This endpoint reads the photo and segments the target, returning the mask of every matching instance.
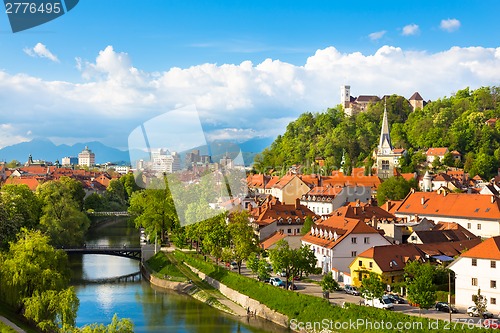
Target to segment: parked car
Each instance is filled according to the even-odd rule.
[[[266,283],[270,283],[270,278],[262,278],[259,276],[258,275],[257,279],[262,282]]]
[[[476,307],[477,306],[470,306],[467,310],[467,314],[471,317],[477,317],[479,316],[479,312]],[[483,318],[492,318],[493,316],[492,312],[486,311],[483,313]]]
[[[483,324],[483,327],[491,329],[500,329],[500,321],[497,319],[485,319],[482,324]]]
[[[359,296],[360,294],[356,287],[352,286],[347,284],[348,285],[345,285],[344,290],[347,294],[356,295],[354,296]]]
[[[435,304],[435,308],[437,311],[448,312],[449,314],[450,310],[450,305],[446,302],[438,302]],[[452,305],[451,306],[451,312],[454,313],[458,313],[458,309]]]
[[[230,265],[231,269],[238,269],[238,266],[236,262],[231,262]]]
[[[382,309],[391,310],[394,308],[394,304],[386,297],[382,297],[381,299],[377,298],[369,300],[368,299],[364,299],[364,303],[366,306],[370,306]]]
[[[288,290],[297,290],[297,288],[296,284],[294,284],[290,283],[288,286]]]
[[[282,271],[277,273],[278,276],[282,277],[286,277],[286,271],[282,270]]]
[[[391,303],[398,304],[405,304],[406,300],[403,298],[395,294],[387,294],[386,297],[387,297],[393,302]]]
[[[284,287],[285,285],[285,283],[278,277],[274,277],[270,278],[270,283],[275,286]]]

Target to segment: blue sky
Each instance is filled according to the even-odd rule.
[[[126,148],[128,134],[142,123],[171,109],[194,104],[198,110],[210,138],[227,138],[242,141],[258,138],[272,138],[283,132],[287,123],[306,111],[322,111],[339,103],[339,85],[350,84],[353,95],[366,94],[382,95],[395,93],[408,97],[417,90],[426,99],[436,99],[468,86],[498,85],[500,78],[500,21],[497,17],[500,7],[498,1],[248,1],[82,0],[72,11],[53,21],[26,31],[12,34],[6,14],[0,14],[0,131],[0,147],[36,137],[47,137],[58,143],[72,143],[90,140],[98,140],[115,147]]]

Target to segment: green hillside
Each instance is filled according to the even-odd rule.
[[[462,163],[455,166],[463,167],[472,175],[478,174],[484,177],[489,177],[497,173],[497,169],[500,165],[500,121],[492,125],[487,125],[486,120],[493,118],[500,118],[500,87],[483,87],[476,90],[464,89],[457,92],[452,97],[445,97],[429,103],[424,108],[412,112],[410,106],[404,97],[394,95],[387,98],[387,107],[391,132],[392,143],[394,147],[407,149],[409,153],[407,159],[402,162],[402,172],[414,172],[423,157],[421,151],[431,147],[449,147],[450,151],[457,150],[462,154]],[[367,111],[351,117],[345,117],[341,108],[329,109],[325,112],[317,113],[306,112],[288,125],[285,133],[277,137],[271,146],[255,157],[254,167],[257,172],[265,172],[271,169],[279,171],[287,170],[292,164],[300,164],[304,166],[303,172],[328,172],[340,168],[343,150],[345,150],[347,167],[370,165],[372,153],[378,143],[384,106],[384,100],[368,106]],[[320,171],[314,166],[314,159],[319,156],[325,160],[325,167]]]

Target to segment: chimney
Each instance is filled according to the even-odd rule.
[[[296,198],[295,203],[295,208],[296,210],[299,209],[300,205],[300,199],[298,198]]]
[[[425,197],[422,197],[421,200],[421,204],[424,205],[425,203]]]
[[[446,197],[447,195],[447,191],[445,190],[443,190],[443,197]]]
[[[378,222],[376,218],[374,217],[376,216],[372,216],[372,222],[371,224],[374,229],[377,229],[378,227]]]
[[[415,222],[418,222],[419,220],[418,214],[415,214],[414,217]]]
[[[493,195],[491,195],[491,203],[494,203],[495,201],[495,196]]]

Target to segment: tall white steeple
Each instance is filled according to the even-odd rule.
[[[381,132],[378,148],[378,155],[388,155],[392,153],[393,148],[391,144],[390,133],[386,106],[386,102],[385,100],[384,107],[384,111],[382,123]]]

